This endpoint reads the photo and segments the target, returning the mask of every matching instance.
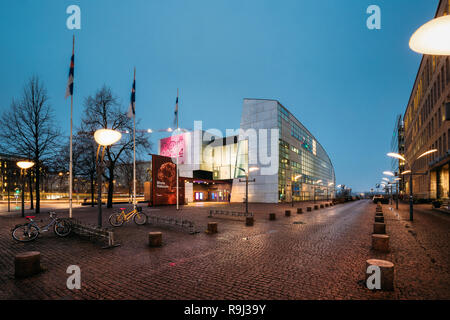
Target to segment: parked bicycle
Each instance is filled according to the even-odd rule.
[[[142,211],[142,207],[135,207],[133,210],[127,213],[125,208],[120,208],[120,212],[116,212],[110,215],[109,220],[110,224],[115,227],[117,227],[122,226],[124,222],[127,222],[133,218],[134,222],[138,225],[144,225],[147,221],[147,216]]]
[[[35,216],[26,216],[29,222],[15,226],[12,231],[12,237],[16,240],[22,242],[28,242],[34,240],[38,237],[41,232],[47,232],[53,225],[53,230],[56,235],[63,237],[69,235],[72,229],[70,222],[64,219],[57,218],[56,212],[49,212],[50,221],[47,225],[40,227],[38,225],[34,220]]]

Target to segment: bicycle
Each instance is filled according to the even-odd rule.
[[[114,227],[118,227],[123,225],[124,222],[128,222],[132,217],[134,221],[137,225],[144,225],[147,221],[147,217],[142,211],[142,207],[135,207],[133,210],[127,213],[125,212],[126,208],[120,208],[120,213],[118,212],[114,213],[110,215],[109,220],[110,224]]]
[[[21,242],[28,242],[34,240],[38,237],[41,232],[47,232],[53,225],[53,230],[56,235],[63,237],[69,235],[72,230],[72,226],[67,220],[58,218],[55,212],[48,212],[51,220],[47,225],[40,227],[37,224],[34,220],[35,216],[26,216],[25,218],[30,221],[24,224],[16,225],[12,230],[12,236],[14,240]]]

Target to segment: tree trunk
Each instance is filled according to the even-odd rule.
[[[36,166],[35,170],[36,174],[35,173],[36,181],[36,185],[35,189],[36,199],[35,213],[37,214],[40,213],[40,173],[39,175],[40,170],[39,161],[36,161]]]
[[[28,171],[29,185],[30,203],[30,209],[32,210],[34,209],[33,200],[33,188],[32,173],[32,169],[31,169],[29,170]]]

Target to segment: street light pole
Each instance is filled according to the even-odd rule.
[[[24,209],[25,205],[24,205],[25,185],[24,170],[26,169],[21,169],[22,183],[22,187],[21,204],[21,214],[23,218],[24,216]]]
[[[121,139],[121,132],[111,129],[100,129],[94,132],[94,140],[98,143],[98,147],[96,156],[97,166],[98,195],[98,227],[102,227],[102,185],[103,163],[105,149],[109,147],[113,144],[117,142]],[[102,153],[99,159],[99,152],[102,148]]]
[[[31,168],[33,165],[34,167],[34,162],[28,161],[19,161],[16,163],[19,168],[21,168],[22,184],[22,211],[21,213],[23,218],[24,216],[24,199],[25,193],[25,175],[26,169]]]
[[[249,175],[250,171],[258,170],[260,168],[254,167],[250,168],[249,167],[248,172],[244,169],[240,167],[237,167],[237,169],[241,170],[244,172],[245,176],[246,189],[245,204],[246,204],[245,208],[245,213],[248,214],[248,185],[249,181],[252,182],[256,181],[254,177],[252,180],[249,180]],[[239,180],[240,182],[244,182],[240,179]]]
[[[298,175],[294,177],[294,181],[292,181],[291,193],[292,207],[294,207],[294,187],[296,184],[298,180],[298,179],[302,177],[302,175]]]
[[[98,209],[98,227],[102,227],[102,184],[103,164],[103,155],[101,159],[98,159],[98,155],[97,157],[97,179],[98,195],[97,199]]]
[[[396,187],[396,210],[398,210],[398,206],[399,196],[398,192],[399,194],[399,183],[397,180]]]
[[[418,175],[426,175],[426,173],[413,173],[413,168],[416,161],[421,158],[425,156],[433,153],[439,151],[436,149],[433,149],[426,151],[419,156],[411,162],[408,162],[405,157],[397,153],[393,153],[393,152],[387,154],[387,156],[399,159],[409,164],[409,172],[410,178],[409,182],[410,186],[410,197],[409,201],[410,213],[410,221],[413,221],[413,177],[412,179],[413,174]],[[407,171],[402,172],[404,173],[400,173],[403,175],[407,173]]]
[[[412,170],[411,172],[409,181],[410,183],[410,194],[409,201],[410,221],[413,221],[413,187]]]
[[[248,184],[249,180],[248,173],[247,173],[245,181],[246,181],[246,209],[245,213],[248,213],[248,199],[249,201],[248,196]]]

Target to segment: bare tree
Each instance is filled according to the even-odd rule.
[[[3,112],[0,119],[0,142],[2,146],[19,155],[33,160],[35,164],[33,168],[35,179],[35,189],[36,201],[35,212],[40,213],[40,189],[41,167],[53,156],[58,144],[60,135],[49,100],[45,87],[37,76],[33,76],[23,88],[22,96],[18,100],[13,99],[10,110]]]
[[[91,202],[94,207],[95,180],[96,176],[96,147],[95,142],[91,133],[86,131],[82,126],[73,136],[73,155],[72,159],[73,163],[72,169],[74,180],[73,182],[75,186],[75,179],[79,181],[84,178],[88,179],[90,183]],[[69,172],[70,155],[69,140],[67,137],[67,142],[60,147],[58,154],[52,161],[52,168],[58,172]],[[81,184],[77,183],[77,188],[72,189],[79,191]]]
[[[119,159],[124,153],[133,149],[133,137],[132,132],[133,128],[132,119],[128,118],[125,111],[121,107],[118,98],[111,91],[109,87],[104,86],[96,92],[94,96],[89,96],[85,99],[84,106],[84,116],[82,120],[82,124],[87,131],[94,132],[99,129],[104,128],[113,129],[122,132],[122,137],[120,141],[112,146],[108,147],[105,154],[105,165],[106,169],[104,175],[108,182],[108,192],[107,207],[111,209],[114,189],[115,169]],[[151,145],[145,133],[137,131],[136,134],[136,152],[139,154],[150,151]]]
[[[130,199],[132,199],[133,189],[133,155],[131,151],[127,150],[123,155],[117,165],[116,165],[118,173],[121,182],[126,189],[127,192]],[[136,159],[136,193],[143,193],[143,186],[144,182],[149,180],[149,174],[144,166],[142,160]]]

